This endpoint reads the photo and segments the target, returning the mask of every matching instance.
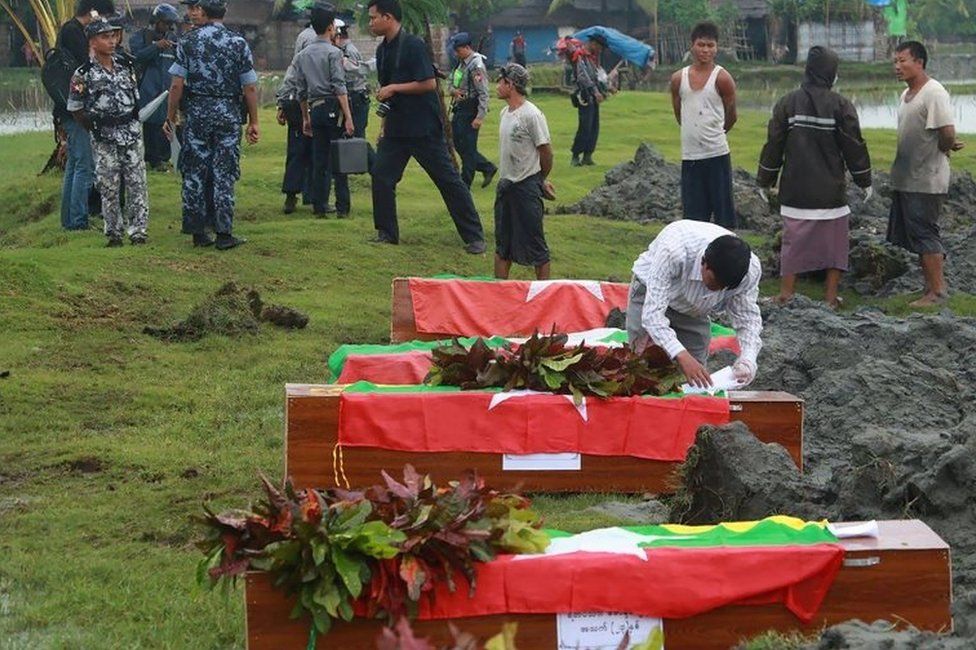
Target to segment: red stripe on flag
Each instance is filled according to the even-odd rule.
[[[623,612],[667,619],[687,618],[730,604],[759,604],[780,602],[805,624],[813,620],[842,564],[844,549],[837,544],[758,547],[672,548],[647,549],[647,562],[628,555],[597,553],[577,553],[540,559],[512,561],[511,556],[502,556],[491,562],[477,564],[477,590],[471,599],[462,577],[453,595],[443,583],[436,587],[434,601],[421,600],[420,619],[441,619],[507,613]]]
[[[340,399],[338,438],[340,445],[417,452],[549,453],[570,452],[606,456],[630,456],[655,460],[682,461],[694,440],[697,429],[704,424],[723,424],[729,421],[728,399],[690,395],[679,399],[644,397],[586,398],[586,421],[565,395],[534,395],[510,398],[488,411],[493,393],[471,391],[452,393],[343,393]]]
[[[626,309],[628,297],[628,284],[600,282],[604,301],[600,300],[582,286],[571,284],[555,284],[548,287],[530,301],[526,302],[531,283],[527,281],[507,281],[495,282],[409,278],[409,284],[413,305],[415,323],[417,332],[470,336],[501,336],[530,335],[536,330],[547,333],[554,328],[559,332],[574,332],[603,327],[608,313],[613,308]]]
[[[350,354],[344,362],[342,371],[335,383],[348,384],[360,381],[367,381],[378,384],[399,385],[415,385],[422,384],[432,365],[432,356],[430,351],[412,351],[408,352],[376,354]]]

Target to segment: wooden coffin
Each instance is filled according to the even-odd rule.
[[[340,385],[287,384],[286,391],[285,476],[289,476],[298,487],[330,487],[339,485],[339,474],[343,473],[351,486],[371,485],[379,480],[381,470],[397,471],[409,462],[419,471],[449,478],[460,476],[468,469],[474,469],[491,485],[499,489],[545,492],[580,491],[602,492],[659,493],[673,491],[671,474],[679,463],[620,456],[583,455],[579,471],[515,471],[502,469],[502,454],[474,453],[425,453],[394,451],[375,448],[343,447],[340,456],[337,449]],[[784,392],[741,391],[730,393],[730,419],[744,422],[762,441],[782,444],[802,470],[803,400]]]
[[[939,632],[952,631],[950,553],[948,545],[920,520],[880,521],[880,537],[841,541],[846,550],[844,563],[814,621],[805,626],[781,604],[728,606],[686,619],[664,620],[665,647],[669,650],[695,650],[724,649],[767,630],[794,631],[815,635],[822,627],[857,618],[866,621],[885,619],[902,628],[909,626]],[[245,594],[248,649],[257,650],[304,649],[308,639],[308,619],[293,620],[288,617],[293,603],[273,587],[267,573],[255,572],[247,574]],[[557,649],[556,616],[547,614],[514,614],[454,619],[454,623],[463,630],[479,635],[484,640],[498,633],[505,621],[518,622],[517,647],[535,650]],[[356,620],[338,624],[327,636],[318,638],[317,648],[372,649],[381,626],[377,621]],[[447,621],[415,621],[414,628],[418,635],[430,637],[435,644],[448,642]]]

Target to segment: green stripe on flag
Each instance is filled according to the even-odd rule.
[[[329,356],[328,367],[333,381],[337,380],[341,374],[345,363],[350,355],[371,355],[404,353],[416,351],[428,351],[452,343],[450,339],[443,340],[427,341],[417,340],[395,344],[343,344]],[[489,348],[498,348],[506,344],[507,340],[499,336],[484,339]],[[466,348],[470,348],[478,337],[461,337],[460,341]]]

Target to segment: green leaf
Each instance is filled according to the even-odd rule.
[[[336,547],[333,546],[331,554],[335,569],[353,598],[358,598],[362,590],[362,584],[360,580],[360,563],[356,561],[353,557]]]
[[[578,362],[583,357],[582,353],[561,359],[545,359],[541,360],[540,365],[552,370],[560,372],[565,371],[570,366]]]
[[[349,545],[348,549],[357,550],[371,557],[386,559],[395,557],[399,552],[399,547],[407,538],[404,533],[391,527],[382,521],[369,521],[361,527],[359,533]]]
[[[325,542],[318,538],[313,538],[310,542],[312,553],[312,557],[315,565],[318,566],[322,565],[326,558],[327,548]]]

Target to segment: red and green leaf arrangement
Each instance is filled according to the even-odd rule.
[[[421,598],[432,598],[435,585],[444,583],[454,592],[459,577],[466,581],[472,594],[476,587],[475,562],[492,560],[497,553],[532,553],[544,551],[550,540],[541,529],[542,521],[525,497],[495,492],[473,473],[440,488],[407,465],[401,483],[383,472],[385,483],[360,491],[311,489],[296,491],[287,481],[281,491],[262,478],[266,495],[251,511],[232,511],[216,514],[205,507],[205,515],[198,518],[206,533],[198,545],[205,555],[198,569],[198,580],[213,585],[233,579],[250,569],[270,571],[276,586],[297,597],[292,617],[306,613],[312,618],[312,633],[327,633],[335,619],[350,620],[354,614],[391,621],[415,615]]]
[[[661,347],[650,345],[638,352],[628,347],[583,346],[567,347],[568,335],[553,332],[543,336],[537,332],[519,346],[490,349],[480,337],[468,349],[458,340],[432,351],[433,365],[424,382],[433,385],[459,386],[462,390],[496,387],[505,390],[527,389],[573,395],[578,404],[586,394],[601,397],[643,395],[662,395],[676,391],[685,378]]]

